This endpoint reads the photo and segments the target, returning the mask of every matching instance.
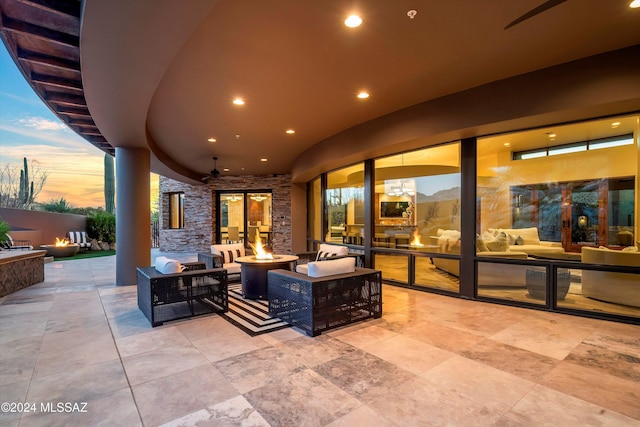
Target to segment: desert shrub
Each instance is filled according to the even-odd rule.
[[[116,220],[115,215],[102,211],[96,210],[87,217],[87,233],[89,237],[94,238],[99,241],[110,243],[114,243],[116,235]]]
[[[0,219],[0,243],[5,241],[8,240],[8,232],[10,228],[9,224],[3,220]]]

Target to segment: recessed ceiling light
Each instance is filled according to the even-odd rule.
[[[245,103],[245,101],[241,98],[236,98],[233,100],[233,104],[236,105],[244,105]]]
[[[362,23],[362,18],[357,15],[351,15],[345,19],[344,23],[347,27],[354,28],[360,26]]]
[[[262,162],[266,162],[269,160],[266,158],[261,158],[260,161]]]
[[[366,99],[370,96],[368,92],[362,91],[357,94],[357,98],[362,99]]]
[[[547,136],[551,139],[556,137],[556,134],[553,132],[547,132]]]
[[[285,131],[287,134],[295,134],[295,130],[291,129],[289,129]]]
[[[612,128],[616,128],[620,126],[621,122],[617,121],[615,123],[614,121],[611,125]]]
[[[640,8],[640,0],[635,0],[631,2],[629,6],[631,8]]]
[[[505,142],[503,145],[506,147],[510,147],[511,146],[510,142]]]
[[[228,168],[223,168],[224,173],[225,172],[229,172],[230,169]]]
[[[208,140],[206,141],[211,142],[216,142],[216,139],[214,138],[208,138]]]

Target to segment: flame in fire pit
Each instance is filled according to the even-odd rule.
[[[256,228],[255,245],[250,243],[249,244],[253,251],[256,259],[269,260],[274,259],[272,254],[266,251],[263,246],[260,235],[258,228],[257,230]]]
[[[55,246],[58,247],[65,247],[69,245],[71,243],[67,240],[69,239],[63,238],[61,239],[57,237],[56,238]]]
[[[421,243],[420,235],[416,229],[413,234],[413,239],[410,244],[410,246],[415,247],[421,247],[425,245]]]

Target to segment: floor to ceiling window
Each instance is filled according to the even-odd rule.
[[[467,140],[398,153],[327,173],[309,182],[309,233],[312,241],[345,244],[364,251],[368,265],[382,271],[384,282],[465,296],[469,298],[632,321],[640,318],[640,254],[638,190],[640,161],[640,117],[631,116],[549,127]],[[371,165],[372,182],[365,182],[365,166]],[[365,188],[371,191],[371,200],[365,200]],[[462,205],[465,209],[465,224],[461,222]],[[463,170],[464,165],[476,171]]]
[[[322,210],[322,189],[321,178],[316,178],[308,186],[307,210],[308,216],[307,220],[308,240],[312,242],[315,241],[322,241],[322,218],[321,214]],[[313,250],[313,247],[309,247],[308,250]]]
[[[324,241],[334,243],[346,243],[358,245],[362,245],[363,240],[364,214],[364,164],[360,163],[355,165],[340,169],[327,174],[327,187],[325,193],[326,208],[325,215],[325,232]]]
[[[640,276],[620,271],[596,271],[586,264],[606,264],[630,269],[640,267],[640,254],[635,246],[637,213],[636,187],[638,172],[637,116],[618,118],[539,129],[479,139],[477,161],[477,295],[544,306],[551,304],[563,308],[600,312],[629,316],[640,316]],[[547,282],[552,284],[553,295],[547,295]]]
[[[374,216],[374,231],[371,244],[375,251],[375,267],[383,272],[383,278],[415,286],[437,288],[456,292],[460,289],[458,283],[460,228],[460,143],[453,143],[394,155],[375,160],[375,198],[373,202]]]

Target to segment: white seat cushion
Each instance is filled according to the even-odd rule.
[[[308,269],[308,277],[322,277],[332,275],[348,273],[355,271],[355,257],[346,257],[333,260],[319,261],[315,261],[307,263]]]
[[[234,262],[230,263],[223,264],[223,268],[227,270],[227,275],[234,274],[240,274],[241,272],[241,264]]]
[[[300,264],[296,265],[296,272],[302,274],[308,275],[308,264]]]

